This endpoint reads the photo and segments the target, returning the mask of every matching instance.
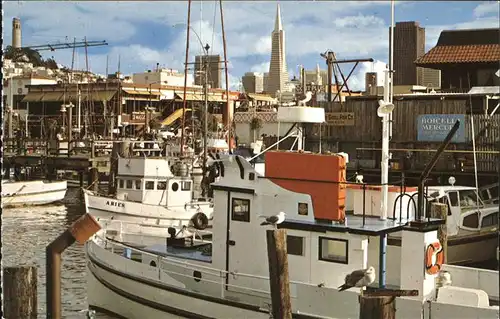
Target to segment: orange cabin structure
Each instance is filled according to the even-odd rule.
[[[346,162],[344,157],[340,155],[330,154],[318,154],[282,151],[268,151],[265,156],[265,176],[274,183],[287,190],[310,195],[312,199],[315,220],[345,222],[346,172]]]

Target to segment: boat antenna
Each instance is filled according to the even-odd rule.
[[[473,152],[474,169],[475,179],[476,193],[476,197],[475,199],[477,208],[479,211],[479,192],[478,179],[477,164],[476,145],[476,141],[474,123],[473,113],[472,102],[472,97],[470,92],[470,90],[468,96],[469,94],[470,115],[470,119],[472,140]],[[471,89],[471,85],[470,74],[468,71],[467,74],[468,84],[469,90]]]
[[[186,95],[188,71],[189,46],[190,27],[191,5],[191,0],[188,0],[187,24],[186,31],[186,41],[185,62],[184,77],[183,98],[182,119],[181,132],[180,155],[183,156],[184,146],[184,141],[185,119],[185,114],[187,101],[186,100]]]
[[[226,120],[224,124],[227,128],[228,132],[227,137],[227,141],[230,155],[232,152],[231,142],[232,138],[232,110],[230,106],[229,88],[228,77],[228,66],[227,53],[226,38],[224,26],[223,9],[222,0],[219,0],[220,13],[221,21],[221,28],[223,43],[224,64],[225,76],[225,83],[226,105]]]

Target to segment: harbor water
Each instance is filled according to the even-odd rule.
[[[84,213],[85,209],[82,197],[78,188],[69,188],[62,204],[54,205],[3,209],[2,214],[2,267],[15,266],[36,266],[38,273],[38,318],[45,318],[46,305],[45,294],[45,247]],[[87,302],[86,279],[85,257],[83,245],[75,243],[63,253],[62,258],[61,282],[62,286],[62,318],[87,318],[87,312],[88,306]],[[94,318],[105,319],[110,319],[114,317],[97,313]]]

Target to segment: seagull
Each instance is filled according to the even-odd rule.
[[[356,270],[345,276],[345,283],[338,288],[338,292],[354,287],[361,287],[361,296],[363,293],[363,288],[371,284],[375,281],[375,268],[371,266],[367,269]]]
[[[268,225],[272,225],[276,228],[278,224],[281,224],[285,219],[286,215],[284,212],[280,212],[279,214],[267,217],[265,216],[262,217],[266,217],[265,221],[264,221],[260,224],[261,226]]]

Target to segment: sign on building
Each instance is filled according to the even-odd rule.
[[[423,115],[419,115],[417,119],[417,129],[418,131],[417,140],[427,142],[442,142],[450,131],[458,119],[460,122],[460,126],[458,130],[451,141],[453,143],[463,143],[466,141],[465,136],[465,115],[461,114],[427,114]]]
[[[330,113],[326,113],[325,116],[326,121],[328,125],[337,126],[353,126],[355,125],[354,112],[332,112]]]

